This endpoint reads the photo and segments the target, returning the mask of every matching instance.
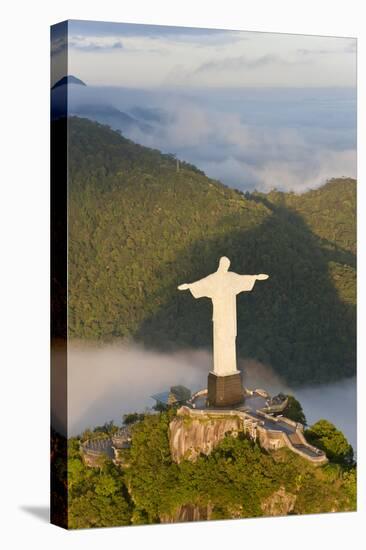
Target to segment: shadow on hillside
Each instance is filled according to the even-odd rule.
[[[162,265],[157,275],[161,281],[168,281],[159,294],[150,298],[160,304],[158,312],[143,322],[135,338],[148,347],[169,350],[187,347],[212,347],[211,302],[207,299],[195,300],[189,292],[181,292],[176,289],[178,284],[197,280],[216,270],[220,256],[225,255],[232,259],[231,270],[245,274],[270,273],[270,280],[263,282],[257,282],[252,292],[238,295],[238,357],[250,357],[271,364],[277,373],[293,384],[309,384],[330,381],[355,374],[355,341],[356,337],[355,306],[342,302],[329,275],[328,262],[332,261],[342,265],[355,266],[355,256],[350,252],[335,248],[331,243],[326,243],[313,233],[297,213],[283,206],[275,206],[262,197],[252,199],[262,203],[272,211],[267,220],[255,229],[244,232],[239,231],[211,239],[202,239],[178,256],[174,264],[174,275],[170,265]],[[170,299],[165,301],[159,296],[168,295]]]

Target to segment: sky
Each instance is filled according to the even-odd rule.
[[[241,31],[235,31],[131,24],[78,21],[70,21],[68,26],[69,58],[69,73],[77,75],[91,85],[107,85],[137,87],[168,86],[217,87],[272,86],[291,87],[355,86],[356,39]]]
[[[79,21],[69,21],[68,26],[68,72],[84,81],[89,89],[73,88],[70,92],[70,104],[108,104],[130,114],[138,107],[159,114],[155,121],[150,120],[151,131],[147,133],[137,126],[128,130],[126,135],[137,142],[171,153],[198,166],[209,176],[238,189],[268,191],[273,188],[289,191],[302,192],[322,185],[328,178],[344,176],[356,177],[356,39],[271,33]],[[55,29],[53,43],[54,60],[61,59],[65,50],[65,39]],[[55,62],[52,83],[64,76],[62,64]]]

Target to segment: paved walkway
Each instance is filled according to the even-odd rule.
[[[312,459],[319,461],[320,457],[325,456],[323,452],[313,447],[307,443],[302,434],[299,434],[300,428],[293,424],[285,422],[278,416],[272,418],[267,414],[264,415],[260,413],[266,413],[267,403],[267,399],[254,391],[252,395],[246,395],[244,403],[234,408],[230,407],[222,408],[221,411],[228,410],[238,410],[246,413],[255,419],[261,426],[270,431],[279,431],[286,434],[294,450]],[[201,396],[194,401],[196,406],[194,410],[205,410],[214,412],[214,409],[206,408],[206,396]]]
[[[266,429],[271,430],[280,431],[284,432],[289,435],[291,434],[295,434],[296,428],[284,422],[272,420],[268,419],[268,418],[261,415],[256,411],[248,411],[250,415],[254,417],[263,424],[262,424]]]

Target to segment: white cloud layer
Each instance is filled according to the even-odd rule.
[[[245,121],[245,114],[219,111],[194,103],[180,101],[164,105],[169,113],[169,123],[158,127],[151,134],[146,134],[136,129],[131,132],[131,137],[137,141],[170,152],[174,152],[178,156],[195,164],[211,177],[218,179],[231,186],[244,190],[256,188],[263,191],[268,191],[274,188],[287,191],[301,192],[319,186],[332,177],[356,177],[356,161],[355,134],[352,129],[336,128],[327,128],[329,121],[323,117],[309,129],[278,123],[266,125],[262,124],[256,125]]]
[[[354,86],[356,82],[356,39],[345,38],[236,31],[228,31],[136,25],[116,24],[109,29],[103,24],[90,26],[87,22],[71,22],[69,24],[69,71],[91,84],[104,85],[149,87],[166,85],[199,87],[286,86],[316,87],[321,86]]]
[[[356,97],[353,89],[295,89],[237,90],[233,89],[213,90],[202,89],[194,92],[190,89],[181,90],[167,89],[162,91],[137,89],[69,86],[70,112],[77,113],[79,105],[110,105],[137,118],[149,127],[149,132],[142,126],[120,127],[122,133],[139,143],[155,148],[167,153],[175,153],[177,157],[194,164],[209,176],[237,189],[266,191],[276,188],[282,190],[300,192],[319,186],[332,177],[356,177]]]
[[[206,387],[208,373],[212,363],[212,356],[205,350],[189,350],[168,354],[144,350],[140,347],[119,345],[95,346],[74,343],[69,347],[68,358],[68,414],[69,436],[81,433],[84,429],[98,425],[110,420],[121,423],[122,415],[129,412],[143,411],[155,403],[150,395],[169,389],[171,385],[182,384],[194,391]],[[249,388],[264,388],[274,395],[281,391],[295,394],[303,405],[309,422],[313,423],[320,418],[327,418],[341,428],[355,447],[356,441],[356,385],[353,379],[323,386],[311,387],[294,390],[285,385],[270,367],[253,360],[242,360],[239,365],[244,369],[245,386]],[[341,401],[345,407],[338,407]]]

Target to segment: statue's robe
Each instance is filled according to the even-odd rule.
[[[213,329],[214,373],[220,376],[224,376],[237,373],[236,354],[237,321],[236,302],[236,297],[239,293],[252,290],[256,280],[256,276],[246,275],[240,275],[230,271],[222,272],[218,271],[200,280],[190,284],[189,288],[194,298],[208,297],[212,300],[213,306]]]

